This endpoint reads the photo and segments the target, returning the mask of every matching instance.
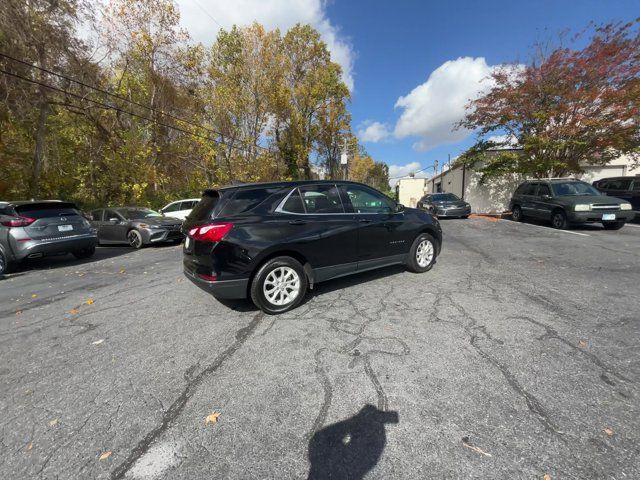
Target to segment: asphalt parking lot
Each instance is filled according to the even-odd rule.
[[[0,415],[1,433],[0,478],[202,479],[223,478],[544,478],[640,478],[640,299],[640,226],[629,225],[614,233],[594,227],[563,232],[538,225],[480,219],[443,221],[445,247],[433,271],[419,276],[394,267],[321,284],[300,308],[281,316],[265,316],[244,301],[222,305],[182,277],[180,247],[170,246],[133,251],[127,248],[100,248],[92,262],[58,258],[36,262],[0,281]]]

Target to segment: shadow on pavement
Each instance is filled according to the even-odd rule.
[[[95,253],[91,258],[85,259],[76,259],[72,254],[46,256],[41,258],[33,259],[28,259],[17,265],[13,276],[17,276],[19,273],[34,270],[46,270],[88,264],[98,261],[118,257],[135,251],[127,246],[110,246],[108,247],[98,247]]]
[[[398,413],[394,411],[388,412],[382,411],[371,405],[365,405],[356,415],[346,420],[330,425],[315,433],[309,443],[308,456],[310,463],[309,480],[330,479],[343,479],[356,480],[361,479],[378,463],[386,443],[385,423],[399,423]]]

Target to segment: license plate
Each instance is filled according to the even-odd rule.
[[[603,214],[602,216],[602,220],[606,220],[604,221],[610,220],[614,220],[616,219],[616,215],[612,213],[607,213],[609,214]]]
[[[59,231],[62,232],[69,231],[73,230],[73,226],[71,225],[59,225],[58,228]]]
[[[185,244],[185,249],[188,249],[190,247],[191,239],[190,237],[186,237]]]

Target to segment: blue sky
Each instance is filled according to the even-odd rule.
[[[555,39],[564,30],[581,31],[591,22],[628,21],[640,16],[640,0],[474,1],[417,1],[399,0],[392,2],[377,0],[178,0],[185,26],[196,40],[211,43],[219,26],[228,28],[233,24],[247,24],[256,20],[270,28],[278,27],[285,30],[297,22],[309,23],[319,30],[329,46],[334,60],[344,66],[346,82],[352,87],[352,104],[353,126],[369,153],[376,159],[387,163],[393,176],[432,165],[435,160],[446,161],[448,155],[455,157],[474,142],[471,132],[451,132],[451,124],[460,119],[467,100],[488,86],[482,81],[494,66],[507,62],[527,63],[534,42]]]

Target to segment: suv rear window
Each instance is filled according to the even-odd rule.
[[[76,216],[80,213],[75,208],[75,204],[59,202],[61,203],[39,203],[20,205],[16,206],[15,210],[18,215],[21,215],[36,219],[64,216]]]
[[[202,198],[192,210],[189,215],[188,218],[195,221],[202,221],[210,219],[213,217],[213,212],[219,201],[220,196],[218,192],[214,190],[206,190],[203,194]]]
[[[243,189],[238,190],[222,209],[220,216],[232,216],[247,212],[254,209],[272,195],[282,189],[281,188],[271,187],[269,188]]]

